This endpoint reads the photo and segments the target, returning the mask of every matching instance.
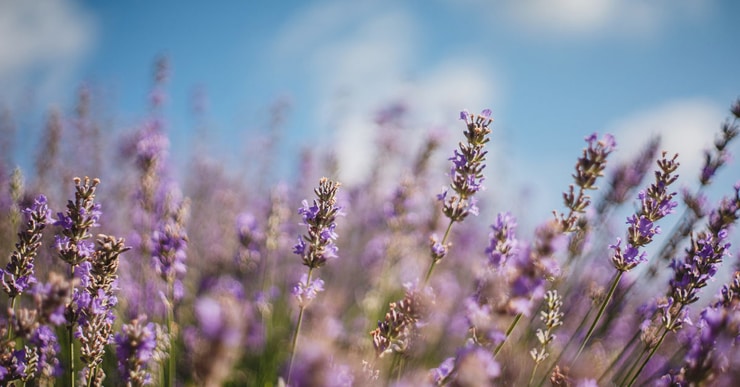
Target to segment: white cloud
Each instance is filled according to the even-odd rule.
[[[635,0],[505,0],[508,15],[521,27],[528,31],[549,36],[560,36],[565,35],[585,37],[611,32],[644,37],[657,31],[671,20],[685,18],[693,19],[705,16],[713,5],[713,1],[687,0],[657,0],[653,1]]]
[[[275,44],[276,61],[290,60],[292,71],[306,72],[306,79],[310,79],[311,94],[316,95],[316,111],[312,127],[319,128],[333,125],[343,180],[348,183],[358,181],[365,177],[373,159],[376,126],[372,119],[376,110],[394,101],[404,101],[411,108],[410,115],[414,128],[398,139],[413,149],[422,140],[418,130],[426,130],[433,126],[454,122],[461,108],[476,110],[491,106],[490,96],[500,94],[492,88],[494,83],[489,70],[476,57],[464,57],[438,63],[426,63],[424,72],[417,72],[415,68],[419,59],[420,28],[414,14],[401,7],[388,4],[373,7],[362,1],[358,6],[349,6],[342,2],[328,2],[319,4],[303,12],[281,32]]]
[[[683,183],[694,185],[703,163],[703,151],[711,146],[726,115],[726,108],[707,100],[698,98],[671,101],[642,112],[638,112],[631,116],[610,125],[608,131],[615,135],[618,145],[616,159],[623,160],[635,157],[647,140],[654,135],[660,135],[662,140],[660,149],[666,151],[671,155],[675,153],[679,154],[679,161],[681,165],[678,172]]]
[[[11,95],[30,86],[39,94],[48,94],[69,76],[92,45],[94,27],[91,17],[71,1],[50,0],[36,1],[11,1],[0,2],[0,83],[3,95]]]

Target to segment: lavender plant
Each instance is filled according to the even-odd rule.
[[[290,385],[293,365],[298,344],[298,339],[305,309],[310,301],[316,297],[317,293],[323,291],[324,282],[319,278],[312,278],[314,270],[326,264],[327,260],[337,258],[336,233],[336,217],[342,214],[341,209],[336,203],[336,196],[340,183],[325,178],[321,178],[318,187],[313,190],[317,197],[310,206],[305,199],[298,212],[302,217],[303,223],[307,228],[307,233],[299,238],[293,252],[301,258],[303,265],[308,267],[308,271],[295,286],[292,291],[298,302],[299,308],[299,313],[291,345],[291,354],[287,381]]]
[[[482,173],[485,166],[484,161],[488,151],[484,150],[484,145],[490,141],[488,136],[491,132],[490,125],[493,121],[490,109],[485,109],[478,115],[470,115],[466,109],[460,113],[460,119],[464,121],[466,125],[465,135],[467,143],[459,142],[459,149],[455,150],[453,155],[450,159],[453,163],[450,173],[451,182],[449,186],[454,192],[448,196],[449,189],[445,188],[436,198],[442,203],[442,212],[448,218],[449,222],[441,240],[434,234],[430,239],[430,247],[432,260],[425,276],[424,283],[428,283],[435,266],[446,256],[449,245],[447,240],[453,224],[462,221],[471,214],[478,215],[479,211],[475,194],[484,188],[482,184],[484,177]]]
[[[627,241],[623,250],[621,244],[621,238],[617,238],[617,243],[608,246],[613,250],[611,261],[617,271],[606,296],[600,306],[598,312],[588,330],[575,357],[574,362],[586,346],[615,291],[623,274],[631,270],[641,263],[647,260],[645,251],[640,252],[640,248],[652,242],[654,236],[660,232],[660,228],[654,223],[673,212],[677,204],[673,199],[676,193],[668,191],[668,187],[679,177],[673,173],[678,169],[677,155],[669,159],[664,151],[661,159],[657,163],[660,169],[655,172],[655,182],[645,191],[641,191],[638,195],[641,205],[640,211],[627,218]]]

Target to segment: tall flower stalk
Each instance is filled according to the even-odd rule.
[[[18,233],[18,241],[15,246],[15,250],[11,254],[9,262],[4,269],[0,269],[0,284],[9,297],[9,310],[14,311],[17,298],[36,282],[34,271],[35,258],[41,245],[42,233],[46,226],[52,222],[46,196],[41,195],[35,199],[32,206],[24,210],[28,220],[24,229]],[[8,338],[12,337],[12,325],[8,330]]]
[[[98,221],[101,214],[100,205],[94,202],[96,189],[101,180],[97,179],[90,180],[87,176],[83,180],[77,176],[74,180],[75,188],[75,199],[68,201],[66,213],[59,212],[57,221],[53,224],[62,228],[61,233],[55,236],[55,246],[61,259],[69,265],[69,279],[74,280],[75,274],[82,263],[86,262],[94,254],[94,244],[88,240],[92,237],[89,229],[99,226]],[[67,326],[69,345],[69,385],[74,387],[76,374],[75,361],[75,348],[74,341],[75,331],[80,315],[78,305],[85,302],[87,292],[83,289],[75,287],[73,293],[73,300],[67,307]]]
[[[616,141],[612,135],[606,133],[600,140],[596,132],[584,138],[587,144],[576,163],[573,177],[575,185],[570,185],[568,191],[562,194],[565,207],[569,210],[567,215],[553,211],[556,218],[537,228],[534,242],[513,255],[510,265],[515,274],[510,277],[508,286],[511,290],[511,309],[517,314],[507,329],[503,338],[493,351],[497,355],[524,315],[530,315],[536,301],[545,295],[546,284],[549,277],[555,277],[561,270],[553,258],[558,242],[565,234],[581,232],[585,233],[585,211],[592,202],[588,192],[597,189],[596,182],[602,176],[607,164],[608,157],[616,147]]]
[[[291,344],[291,355],[288,374],[288,385],[290,385],[294,361],[301,327],[305,309],[310,301],[316,296],[318,292],[323,291],[323,282],[320,278],[312,279],[313,271],[324,265],[328,260],[338,258],[336,242],[337,236],[335,231],[336,225],[335,220],[341,213],[341,209],[336,203],[336,196],[340,183],[321,177],[318,187],[313,190],[317,198],[313,200],[313,204],[309,205],[308,201],[304,200],[303,205],[298,211],[302,217],[303,223],[307,228],[307,233],[298,238],[298,242],[294,247],[294,253],[301,257],[303,265],[308,267],[308,271],[293,289],[293,295],[297,298],[299,306],[299,314]]]
[[[673,212],[678,203],[672,199],[677,193],[668,191],[668,187],[676,181],[678,175],[674,174],[679,165],[676,155],[669,159],[664,151],[661,159],[657,162],[659,169],[655,173],[655,182],[645,191],[641,191],[638,195],[641,206],[638,212],[627,218],[628,228],[624,250],[621,245],[622,239],[618,237],[616,243],[609,246],[613,251],[611,261],[617,271],[612,281],[607,294],[602,302],[594,319],[589,328],[573,361],[576,361],[592,336],[596,326],[603,315],[624,273],[631,270],[641,263],[647,260],[645,252],[638,250],[652,242],[654,236],[660,232],[660,227],[654,223]]]
[[[453,156],[449,158],[453,163],[450,173],[451,182],[449,186],[454,193],[448,195],[448,188],[436,197],[442,204],[442,212],[450,220],[440,241],[435,234],[431,238],[431,252],[432,260],[425,276],[424,284],[427,284],[437,263],[445,257],[449,248],[448,239],[453,223],[463,221],[469,214],[478,215],[477,199],[473,196],[484,188],[482,184],[484,180],[483,171],[485,167],[484,161],[488,152],[483,146],[491,140],[488,136],[491,132],[490,125],[493,121],[490,109],[485,109],[478,115],[470,115],[466,109],[460,113],[460,119],[466,123],[464,134],[466,138],[466,143],[459,142],[459,149],[455,150]]]
[[[168,362],[166,366],[166,384],[171,386],[175,385],[176,371],[175,342],[177,338],[177,330],[175,316],[175,311],[178,301],[182,298],[183,290],[182,280],[185,275],[187,268],[185,264],[188,238],[185,225],[188,218],[189,202],[186,198],[182,198],[178,190],[173,188],[166,194],[162,204],[162,218],[152,235],[152,264],[156,272],[165,283],[165,291],[162,298],[165,305],[165,323],[168,335],[169,345]]]
[[[734,197],[723,199],[716,210],[710,214],[706,229],[692,236],[690,245],[685,254],[683,260],[675,260],[670,264],[675,276],[669,281],[670,289],[667,296],[667,302],[660,304],[658,310],[661,323],[659,328],[662,333],[657,334],[657,340],[646,347],[647,355],[629,380],[628,386],[634,384],[642,371],[661,345],[666,337],[671,332],[679,332],[686,320],[687,306],[699,300],[699,291],[707,285],[717,272],[718,266],[729,253],[730,244],[727,240],[728,236],[728,228],[735,224],[740,217],[740,182],[734,186]]]

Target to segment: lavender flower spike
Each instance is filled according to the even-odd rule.
[[[342,215],[341,208],[336,205],[336,194],[340,184],[322,177],[319,183],[319,187],[314,190],[317,197],[310,206],[307,201],[303,200],[303,207],[298,211],[308,229],[308,233],[299,238],[297,243],[294,247],[294,253],[301,256],[303,264],[311,269],[323,266],[328,259],[337,258],[337,247],[335,243],[337,236],[335,232],[336,225],[335,221],[337,216]]]
[[[440,242],[434,235],[430,243],[432,261],[426,273],[424,283],[428,282],[436,265],[446,254],[449,245],[447,240],[453,223],[462,221],[470,214],[476,216],[480,213],[477,204],[477,200],[474,196],[477,192],[483,190],[483,184],[484,178],[482,172],[485,167],[484,163],[487,152],[483,147],[491,139],[487,136],[492,132],[489,126],[492,122],[491,109],[485,109],[478,115],[472,116],[465,110],[460,113],[460,119],[466,122],[466,128],[464,134],[468,142],[459,144],[459,149],[454,150],[454,155],[450,159],[453,163],[450,173],[451,182],[449,186],[455,193],[449,194],[446,186],[441,194],[437,195],[437,199],[442,203],[442,212],[450,220]]]
[[[118,367],[123,380],[131,386],[143,386],[151,383],[151,376],[149,372],[149,366],[157,345],[155,324],[151,322],[147,323],[145,315],[141,315],[129,324],[126,324],[121,327],[121,333],[115,335],[116,355],[118,359]]]
[[[477,215],[478,211],[473,195],[484,188],[482,184],[484,179],[482,172],[485,167],[484,163],[487,152],[483,149],[485,144],[490,141],[488,136],[491,132],[489,126],[492,122],[490,109],[484,109],[480,115],[471,116],[467,111],[461,112],[460,119],[466,122],[467,127],[464,133],[468,143],[459,143],[459,149],[455,150],[453,156],[449,158],[453,163],[450,173],[451,181],[450,187],[456,193],[452,195],[438,195],[438,199],[443,202],[443,212],[452,222],[461,221],[470,214]]]
[[[87,240],[93,236],[89,233],[90,228],[99,226],[98,221],[101,214],[100,205],[94,202],[96,189],[101,180],[96,178],[91,181],[89,178],[82,179],[75,177],[75,201],[68,201],[66,213],[59,212],[57,221],[53,224],[62,227],[61,234],[55,235],[55,244],[61,259],[70,265],[75,266],[89,259],[94,249],[93,243]]]
[[[302,216],[303,224],[307,226],[308,232],[298,239],[298,243],[294,247],[294,253],[301,256],[303,264],[308,267],[308,271],[294,288],[292,293],[297,297],[299,304],[299,314],[291,345],[291,356],[288,371],[288,384],[290,385],[300,330],[306,305],[316,296],[318,292],[323,291],[323,280],[317,279],[312,281],[313,270],[323,266],[327,260],[337,258],[337,247],[335,243],[337,236],[335,231],[336,225],[335,221],[337,216],[342,215],[341,208],[336,205],[336,194],[340,184],[324,177],[319,180],[319,186],[313,190],[317,197],[310,206],[305,199],[298,213]]]
[[[31,285],[36,282],[34,275],[34,263],[38,250],[41,245],[42,232],[46,225],[51,223],[50,213],[45,196],[41,195],[34,202],[32,206],[24,211],[28,218],[25,229],[18,233],[19,241],[16,245],[16,249],[11,253],[10,260],[5,269],[0,269],[0,283],[3,289],[9,296],[12,299],[24,292]]]
[[[518,242],[515,236],[515,231],[517,226],[516,219],[508,212],[498,214],[495,223],[491,225],[492,231],[489,236],[490,240],[490,244],[485,251],[489,259],[489,266],[496,268],[503,266],[510,257],[515,256]]]
[[[635,214],[627,218],[628,229],[624,251],[621,246],[621,239],[617,238],[617,243],[609,246],[614,252],[611,259],[615,268],[621,272],[629,271],[642,262],[647,260],[644,252],[640,253],[639,248],[652,242],[654,235],[660,233],[660,228],[654,223],[673,212],[678,203],[674,199],[676,192],[668,192],[668,188],[679,176],[674,174],[680,163],[676,162],[677,154],[672,159],[667,159],[665,151],[658,162],[659,170],[655,172],[655,182],[645,191],[641,191],[638,195],[641,205],[640,210]]]

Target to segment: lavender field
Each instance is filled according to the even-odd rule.
[[[0,386],[270,386],[274,387],[405,386],[739,386],[740,382],[740,86],[737,69],[740,3],[685,0],[471,0],[222,2],[89,2],[78,0],[0,1]]]
[[[499,189],[489,178],[488,148],[498,139],[495,109],[461,110],[457,126],[450,129],[459,145],[445,150],[435,130],[429,130],[416,149],[392,141],[395,126],[407,114],[403,106],[391,105],[377,113],[376,161],[367,179],[347,185],[337,179],[338,162],[330,150],[308,149],[301,159],[296,180],[272,184],[265,177],[275,156],[269,146],[253,153],[250,161],[261,167],[237,176],[197,152],[189,162],[189,173],[178,180],[170,167],[170,135],[162,108],[167,93],[168,63],[162,58],[155,67],[148,119],[115,138],[105,138],[89,88],[79,88],[75,109],[49,112],[32,168],[21,169],[4,156],[1,173],[1,239],[0,381],[5,385],[225,385],[292,386],[683,385],[731,385],[739,379],[740,271],[730,242],[740,213],[740,182],[728,187],[712,187],[713,179],[725,169],[739,129],[740,101],[730,102],[726,121],[716,123],[716,133],[700,170],[682,169],[681,156],[662,147],[660,138],[647,138],[636,158],[619,163],[611,160],[621,141],[610,134],[585,134],[582,153],[573,154],[572,182],[562,190],[562,205],[551,213],[533,214],[522,208],[491,215],[489,191]],[[2,143],[7,155],[18,135],[10,111],[3,120]],[[539,221],[532,233],[523,233],[516,227],[519,216]],[[711,188],[724,192],[721,201],[710,201],[704,193]],[[689,176],[683,188],[675,184],[679,174]]]

